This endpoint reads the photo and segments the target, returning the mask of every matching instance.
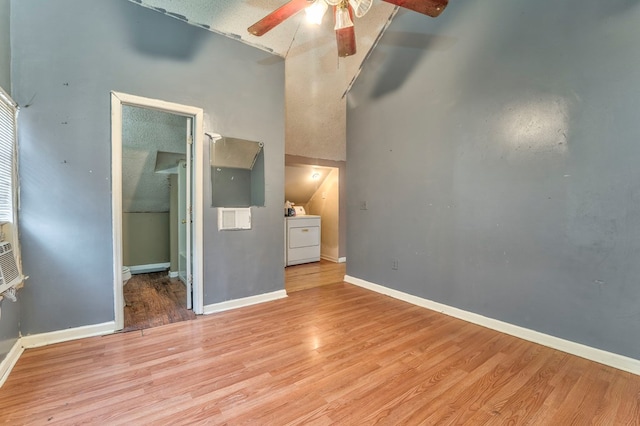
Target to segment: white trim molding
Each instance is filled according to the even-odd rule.
[[[0,387],[4,384],[10,373],[24,351],[24,349],[33,348],[44,346],[51,344],[91,337],[106,335],[114,333],[116,325],[114,321],[104,323],[50,332],[24,336],[20,337],[6,356],[0,363]]]
[[[139,265],[129,266],[130,272],[133,274],[140,274],[153,272],[164,271],[170,267],[170,262],[160,263],[153,264]]]
[[[4,384],[10,373],[24,351],[24,347],[21,343],[20,339],[17,339],[12,348],[7,354],[0,364],[0,387]]]
[[[426,299],[347,275],[343,279],[348,283],[382,294],[472,323],[523,339],[532,342],[625,371],[635,374],[640,376],[640,360],[613,353],[560,338],[474,313]]]
[[[193,286],[193,311],[197,314],[203,314],[203,302],[204,286],[203,282],[204,260],[204,234],[203,230],[204,188],[204,110],[198,107],[185,105],[119,92],[111,91],[111,155],[112,214],[114,310],[116,330],[124,328],[124,299],[122,287],[122,147],[122,110],[124,105],[146,108],[193,118],[193,160],[194,168],[193,173],[192,204],[193,236],[192,249],[193,266],[192,270]]]
[[[278,291],[237,299],[226,301],[204,306],[204,314],[206,315],[244,307],[285,298],[288,296],[285,290],[278,290]]]
[[[339,263],[339,259],[335,257],[321,254],[321,259],[334,263]]]
[[[25,349],[39,347],[83,338],[107,335],[112,334],[117,330],[115,320],[110,322],[73,328],[38,334],[23,336],[17,340],[13,347],[0,364],[0,387],[6,379]],[[204,314],[211,314],[280,299],[288,297],[285,290],[278,290],[278,291],[222,302],[210,305],[204,306]]]
[[[25,336],[21,337],[20,342],[24,349],[45,346],[51,344],[91,337],[100,336],[114,333],[116,324],[113,320],[109,322],[73,328],[62,330]]]

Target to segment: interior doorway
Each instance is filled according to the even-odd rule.
[[[152,161],[157,173],[173,174],[168,169],[175,167],[175,179],[172,178],[178,192],[177,213],[174,218],[177,237],[176,250],[177,261],[173,273],[184,281],[186,289],[185,293],[186,303],[196,314],[201,314],[203,310],[202,256],[203,250],[202,232],[203,168],[203,111],[199,108],[120,93],[112,92],[112,191],[114,298],[115,330],[120,330],[124,327],[123,256],[123,224],[129,221],[129,216],[123,221],[123,204],[130,204],[131,194],[127,193],[126,202],[123,202],[123,111],[132,106],[153,112],[167,113],[184,119],[184,152],[157,151],[139,164]],[[154,269],[163,269],[164,263],[151,263],[144,265],[148,270],[134,272],[154,273]],[[144,213],[154,213],[144,211],[144,207],[136,207]],[[155,202],[147,199],[150,206]],[[145,155],[138,152],[133,155]]]
[[[345,175],[345,162],[315,159],[296,156],[285,155],[285,202],[293,203],[298,216],[285,218],[285,265],[294,265],[285,267],[285,288],[288,293],[310,288],[343,281],[346,257],[346,209],[344,181]],[[290,230],[295,229],[308,235],[316,235],[316,232],[307,232],[307,227],[312,227],[312,223],[299,214],[320,219],[319,241],[303,240]],[[298,265],[299,254],[304,254],[305,263]],[[319,253],[311,254],[311,249],[315,248],[318,244]],[[305,226],[299,228],[298,222]]]

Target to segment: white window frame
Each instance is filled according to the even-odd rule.
[[[8,223],[15,224],[16,215],[16,184],[17,180],[16,171],[17,122],[18,106],[8,94],[0,87],[0,107],[3,114],[10,113],[13,115],[12,119],[0,121],[0,163],[0,221],[3,225]],[[4,160],[10,160],[10,162],[7,168]],[[9,193],[6,196],[1,193],[5,191]],[[5,201],[11,205],[5,206],[3,205]]]
[[[19,108],[17,104],[4,89],[0,86],[0,108],[13,112],[12,128],[10,131],[11,146],[7,147],[0,146],[0,151],[5,148],[4,154],[0,153],[0,162],[3,157],[11,159],[10,169],[4,173],[10,173],[10,187],[9,202],[11,203],[9,217],[4,217],[0,219],[1,240],[8,241],[12,244],[13,252],[16,260],[16,264],[22,280],[26,279],[22,273],[22,266],[18,233],[18,217],[19,195],[18,164],[17,146],[18,144],[18,118]],[[21,286],[20,282],[17,286]],[[1,176],[0,180],[3,180]]]

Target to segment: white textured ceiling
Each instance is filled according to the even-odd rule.
[[[311,198],[322,184],[329,174],[335,168],[311,165],[291,164],[285,166],[285,199],[298,205],[303,205],[309,202]]]
[[[364,60],[395,13],[395,6],[376,0],[370,12],[362,18],[355,18],[357,45],[357,54],[347,58],[338,58],[332,16],[328,11],[320,27],[309,24],[304,20],[304,11],[290,18],[261,37],[257,37],[246,31],[249,26],[284,4],[286,0],[129,0],[138,4],[192,24],[271,52],[285,58],[285,100],[286,106],[285,129],[285,150],[287,154],[323,159],[342,161],[346,160],[346,101],[344,95],[357,75]]]
[[[163,162],[162,157],[171,157],[175,165],[180,158],[184,158],[186,150],[186,134],[187,122],[185,117],[154,110],[128,106],[123,106],[123,133],[122,196],[124,212],[169,212],[169,177],[165,166],[158,171],[158,164]]]

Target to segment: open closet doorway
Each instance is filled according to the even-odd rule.
[[[288,215],[285,210],[285,290],[289,293],[344,281],[346,254],[346,226],[344,176],[345,162],[314,159],[296,156],[285,155],[285,207],[292,206]]]
[[[189,310],[188,315],[201,314],[203,310],[202,255],[202,201],[203,110],[198,108],[120,93],[112,92],[112,197],[115,330],[122,330],[125,326],[125,283],[130,271],[134,277],[130,282],[135,284],[133,290],[139,285],[152,291],[154,286],[170,296],[180,295],[180,305]],[[181,319],[173,315],[175,320]]]

